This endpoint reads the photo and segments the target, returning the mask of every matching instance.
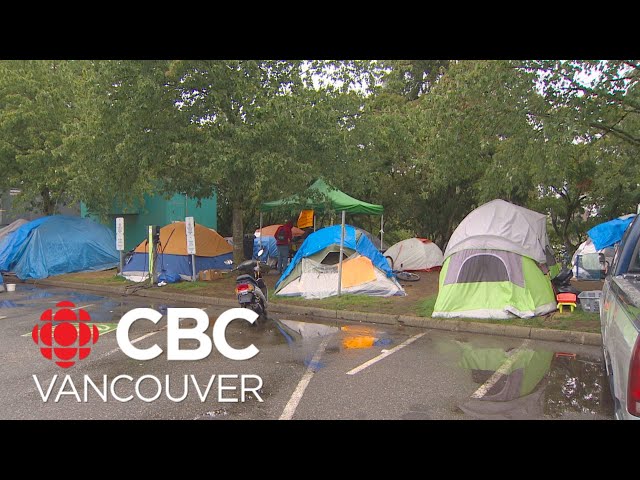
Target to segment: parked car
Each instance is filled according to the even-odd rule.
[[[600,312],[604,359],[614,401],[615,415],[617,419],[631,419],[640,420],[640,243],[640,220],[636,218],[628,228],[622,240],[618,246],[611,266],[608,270],[604,283],[600,304]]]

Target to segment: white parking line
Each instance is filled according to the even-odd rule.
[[[510,369],[523,351],[527,348],[530,343],[530,340],[525,340],[518,348],[510,352],[510,356],[494,373],[487,381],[472,394],[471,398],[478,399],[484,397],[487,393],[497,382],[501,377],[508,374]]]
[[[150,332],[135,339],[130,341],[131,344],[134,344],[160,332],[161,331],[167,328],[166,326],[158,330]],[[111,355],[116,352],[120,351],[120,348],[116,348],[103,354],[97,357],[101,359]]]
[[[348,375],[354,375],[395,352],[405,347],[421,337],[427,333],[425,332],[411,337],[401,344],[389,350],[385,351],[379,355],[346,373]]]
[[[303,376],[297,386],[278,420],[288,420],[292,419],[296,409],[314,373],[314,367],[319,361],[328,343],[330,337],[326,337],[320,344],[314,355]]]
[[[0,320],[1,319],[7,318],[7,316],[0,316]]]

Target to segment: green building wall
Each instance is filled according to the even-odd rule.
[[[177,194],[169,199],[159,196],[144,196],[144,205],[138,205],[131,207],[123,207],[115,202],[112,211],[104,222],[89,212],[84,203],[81,203],[81,216],[91,218],[108,226],[115,232],[115,219],[123,216],[125,225],[125,252],[133,249],[148,236],[148,225],[164,226],[175,221],[184,221],[186,216],[193,216],[195,222],[209,228],[217,229],[217,197],[215,193],[211,198],[201,200],[201,205],[197,206],[197,200]]]

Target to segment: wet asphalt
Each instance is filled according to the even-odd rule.
[[[144,297],[89,294],[61,288],[19,284],[15,293],[0,293],[0,419],[169,419],[200,420],[281,419],[401,419],[412,420],[497,419],[613,419],[613,407],[599,347],[385,325],[356,324],[276,314],[258,327],[237,319],[228,326],[227,340],[238,349],[253,344],[261,351],[251,360],[235,361],[222,356],[215,347],[207,358],[195,361],[168,361],[165,352],[153,360],[141,361],[129,358],[118,347],[114,328],[124,313],[136,307],[153,308],[164,314],[169,307],[205,307],[212,323],[225,308],[162,301]],[[42,356],[30,333],[43,312],[65,299],[86,310],[103,331],[88,356],[65,370]],[[156,344],[166,351],[166,315],[156,324],[140,320],[132,325],[130,337],[138,348],[148,348]],[[84,388],[88,378],[101,393],[106,379],[106,401],[90,386]],[[181,340],[181,348],[197,348],[195,340]],[[199,399],[210,383],[210,389],[204,402]],[[186,329],[195,321],[186,319],[181,322]],[[167,399],[167,379],[171,396],[182,401]],[[247,390],[242,401],[242,375]],[[261,380],[263,385],[255,392],[250,391]],[[158,399],[147,402],[138,397],[150,399],[159,393]],[[41,384],[42,394],[34,380],[34,374]],[[47,402],[41,398],[51,387]],[[134,385],[143,376],[137,391]],[[126,377],[112,383],[120,374]]]

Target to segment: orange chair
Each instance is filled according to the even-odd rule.
[[[570,307],[570,311],[573,312],[576,307],[577,298],[576,294],[567,292],[557,294],[556,298],[558,303],[557,302],[557,307],[560,313],[563,311],[563,307],[567,306]]]

